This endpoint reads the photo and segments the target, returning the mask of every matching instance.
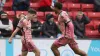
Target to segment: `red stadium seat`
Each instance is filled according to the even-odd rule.
[[[64,0],[57,0],[61,3],[64,3],[66,1]]]
[[[78,0],[74,0],[74,2],[78,3],[80,1]]]
[[[73,12],[68,12],[69,15],[72,19],[73,17]]]
[[[30,3],[30,7],[36,10],[38,10],[39,6],[40,8],[39,3]]]
[[[58,0],[59,2],[63,3],[67,2],[65,3],[71,3],[78,2],[78,0]]]
[[[98,30],[86,30],[86,36],[90,38],[100,38],[100,32],[99,34]]]
[[[88,29],[94,30],[94,21],[90,21],[90,23],[89,23],[84,27],[87,29]]]
[[[44,21],[45,17],[44,12],[37,12],[37,15],[38,19]]]
[[[40,0],[30,0],[31,4],[32,3],[40,2]]]
[[[16,14],[18,15],[22,13],[24,13],[26,16],[27,12],[28,11],[17,11]]]
[[[11,11],[12,9],[12,2],[6,2],[4,6],[4,11]]]
[[[11,1],[9,0],[5,1],[7,2]]]
[[[12,2],[12,0],[6,0],[7,4],[9,2]]]
[[[80,4],[68,3],[68,11],[80,11],[81,9]]]
[[[15,15],[14,11],[5,11],[8,15],[9,16],[14,16]]]
[[[94,20],[94,29],[97,30],[98,30],[98,26],[100,25],[100,20]]]
[[[95,20],[100,19],[100,12],[88,12],[88,17],[91,19]]]
[[[50,13],[54,15],[55,20],[57,20],[57,14],[56,16],[55,12],[45,12],[45,17],[46,15],[46,14]]]
[[[82,11],[86,11],[84,12],[89,11],[93,11],[94,9],[94,5],[92,4],[82,4]]]
[[[63,3],[63,10],[67,10],[68,9],[67,4],[68,3]]]
[[[12,20],[13,20],[13,19],[15,15],[14,11],[4,11],[8,14],[8,18]]]
[[[96,22],[92,21],[90,23],[86,25],[85,30],[86,34],[85,32],[85,35],[91,38],[95,38],[93,37],[98,38],[100,35],[100,34],[97,29],[94,29],[98,26],[96,25],[95,27],[95,24],[98,24]]]

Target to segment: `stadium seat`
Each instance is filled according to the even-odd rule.
[[[9,0],[5,1],[7,2],[11,1]]]
[[[57,0],[61,3],[64,3],[66,1],[64,0]]]
[[[74,0],[75,3],[78,3],[80,1],[78,0]]]
[[[88,17],[93,20],[95,20],[100,19],[100,12],[88,12]]]
[[[68,8],[67,7],[67,3],[63,3],[63,10],[67,10]]]
[[[80,4],[68,3],[68,11],[80,11],[81,9]]]
[[[26,16],[27,12],[28,11],[16,11],[17,16],[18,15],[22,13],[24,13]]]
[[[72,20],[73,20],[73,12],[68,12],[69,15]]]
[[[45,12],[45,17],[46,15],[46,14],[50,13],[54,15],[55,20],[57,20],[57,14],[56,16],[55,12]]]
[[[77,0],[58,0],[59,2],[64,3],[75,3],[79,1]]]
[[[39,6],[40,8],[39,3],[30,3],[30,7],[36,10],[38,10]]]
[[[30,0],[31,4],[32,3],[40,2],[40,0]]]
[[[85,28],[88,29],[94,30],[94,21],[90,21],[90,23],[86,24]]]
[[[90,23],[85,26],[85,34],[87,37],[94,38],[98,38],[100,36],[100,32],[99,34],[98,29],[96,29],[98,23],[96,23],[98,21],[93,22],[95,21],[91,21]],[[96,26],[94,25],[96,24]]]
[[[100,25],[100,20],[94,20],[94,29],[97,30],[99,25]]]
[[[12,0],[6,0],[7,4],[9,2],[12,2]]]
[[[38,11],[37,13],[38,19],[44,21],[45,17],[44,12],[40,12]]]
[[[86,11],[84,12],[89,11],[93,11],[94,9],[94,5],[92,4],[82,4],[82,11]]]
[[[15,16],[14,11],[5,11],[8,15],[9,16],[14,16],[14,14]]]
[[[90,38],[100,38],[100,32],[99,34],[98,30],[86,30],[86,34],[85,35]]]
[[[12,9],[12,2],[6,2],[4,6],[4,11],[11,11]]]
[[[8,18],[12,20],[12,22],[15,15],[14,11],[4,11],[8,14]]]

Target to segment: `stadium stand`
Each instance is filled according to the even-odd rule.
[[[90,38],[95,38],[93,37],[99,38],[100,37],[100,33],[99,33],[97,28],[98,28],[99,23],[100,25],[100,12],[94,12],[94,5],[93,4],[89,4],[79,3],[79,0],[72,0],[68,1],[62,0],[58,0],[63,3],[63,10],[65,10],[69,12],[70,17],[72,17],[75,21],[75,18],[78,10],[79,11],[83,11],[85,15],[86,15],[90,18],[91,22],[90,23],[86,25],[86,31],[85,29],[86,34],[85,35]],[[48,13],[52,13],[54,16],[56,23],[58,23],[57,20],[57,14],[56,16],[55,12],[51,11],[48,11],[44,12],[38,11],[39,5],[38,2],[34,2],[36,3],[32,2],[32,0],[31,0],[30,7],[36,9],[38,12],[37,13],[38,18],[41,22],[42,24],[45,20],[45,15]],[[9,18],[13,19],[14,15],[14,11],[13,13],[11,6],[12,8],[12,0],[7,0],[6,4],[4,6],[4,11],[6,11],[8,13],[9,17]],[[26,14],[28,12],[24,11],[17,11],[17,15],[18,14],[22,12]]]

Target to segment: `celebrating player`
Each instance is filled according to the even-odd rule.
[[[60,54],[58,50],[59,47],[64,46],[67,44],[68,44],[75,53],[82,56],[87,56],[87,54],[83,51],[79,49],[77,44],[74,38],[74,27],[71,20],[68,15],[67,12],[62,10],[62,4],[57,2],[54,4],[54,8],[52,5],[51,7],[58,15],[58,21],[59,27],[62,33],[62,34],[53,44],[51,48],[55,56],[60,56]]]
[[[23,35],[21,39],[22,41],[22,54],[20,55],[25,56],[27,56],[27,53],[30,52],[34,52],[35,54],[35,56],[40,56],[40,52],[36,46],[32,43],[32,39],[31,28],[31,19],[33,19],[36,15],[36,11],[32,9],[30,9],[29,8],[28,13],[25,17],[22,17],[18,24],[17,28],[15,30],[12,34],[10,38],[9,39],[9,43],[11,43],[14,36],[19,30],[22,30],[22,33]]]

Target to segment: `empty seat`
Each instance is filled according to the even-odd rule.
[[[99,34],[98,29],[95,29],[95,23],[96,22],[92,21],[90,23],[86,25],[85,30],[85,35],[91,38],[98,38],[100,36],[100,32]]]
[[[100,25],[100,20],[94,20],[94,29],[97,30],[98,30],[98,26]]]
[[[73,20],[73,12],[68,12],[68,14]]]
[[[11,11],[12,9],[12,2],[6,2],[4,5],[4,10],[7,11]]]
[[[25,15],[29,12],[25,11],[17,11],[16,14],[18,15],[22,13],[26,14]]]
[[[80,4],[68,3],[68,11],[80,11],[81,9]]]
[[[64,0],[57,0],[61,3],[64,3],[66,1]]]
[[[44,21],[45,17],[44,12],[39,12],[38,10],[37,15],[38,19]]]
[[[92,4],[82,4],[82,11],[86,11],[84,12],[89,11],[93,11],[94,9],[94,5]]]
[[[67,10],[68,9],[67,4],[68,3],[64,3],[62,4],[63,6],[63,10]]]
[[[14,16],[15,15],[14,11],[5,11],[8,15],[9,16]]]
[[[86,23],[85,28],[88,29],[94,30],[94,21],[90,21],[91,22],[87,24]]]
[[[8,18],[12,20],[13,22],[13,18],[15,17],[15,15],[14,11],[4,11],[8,14]]]
[[[99,38],[100,36],[100,32],[99,34],[98,30],[86,30],[86,34],[85,35],[91,38]]]
[[[41,1],[39,0],[30,0],[31,3],[35,3]]]
[[[93,20],[100,19],[100,13],[98,12],[88,12],[88,17]]]

